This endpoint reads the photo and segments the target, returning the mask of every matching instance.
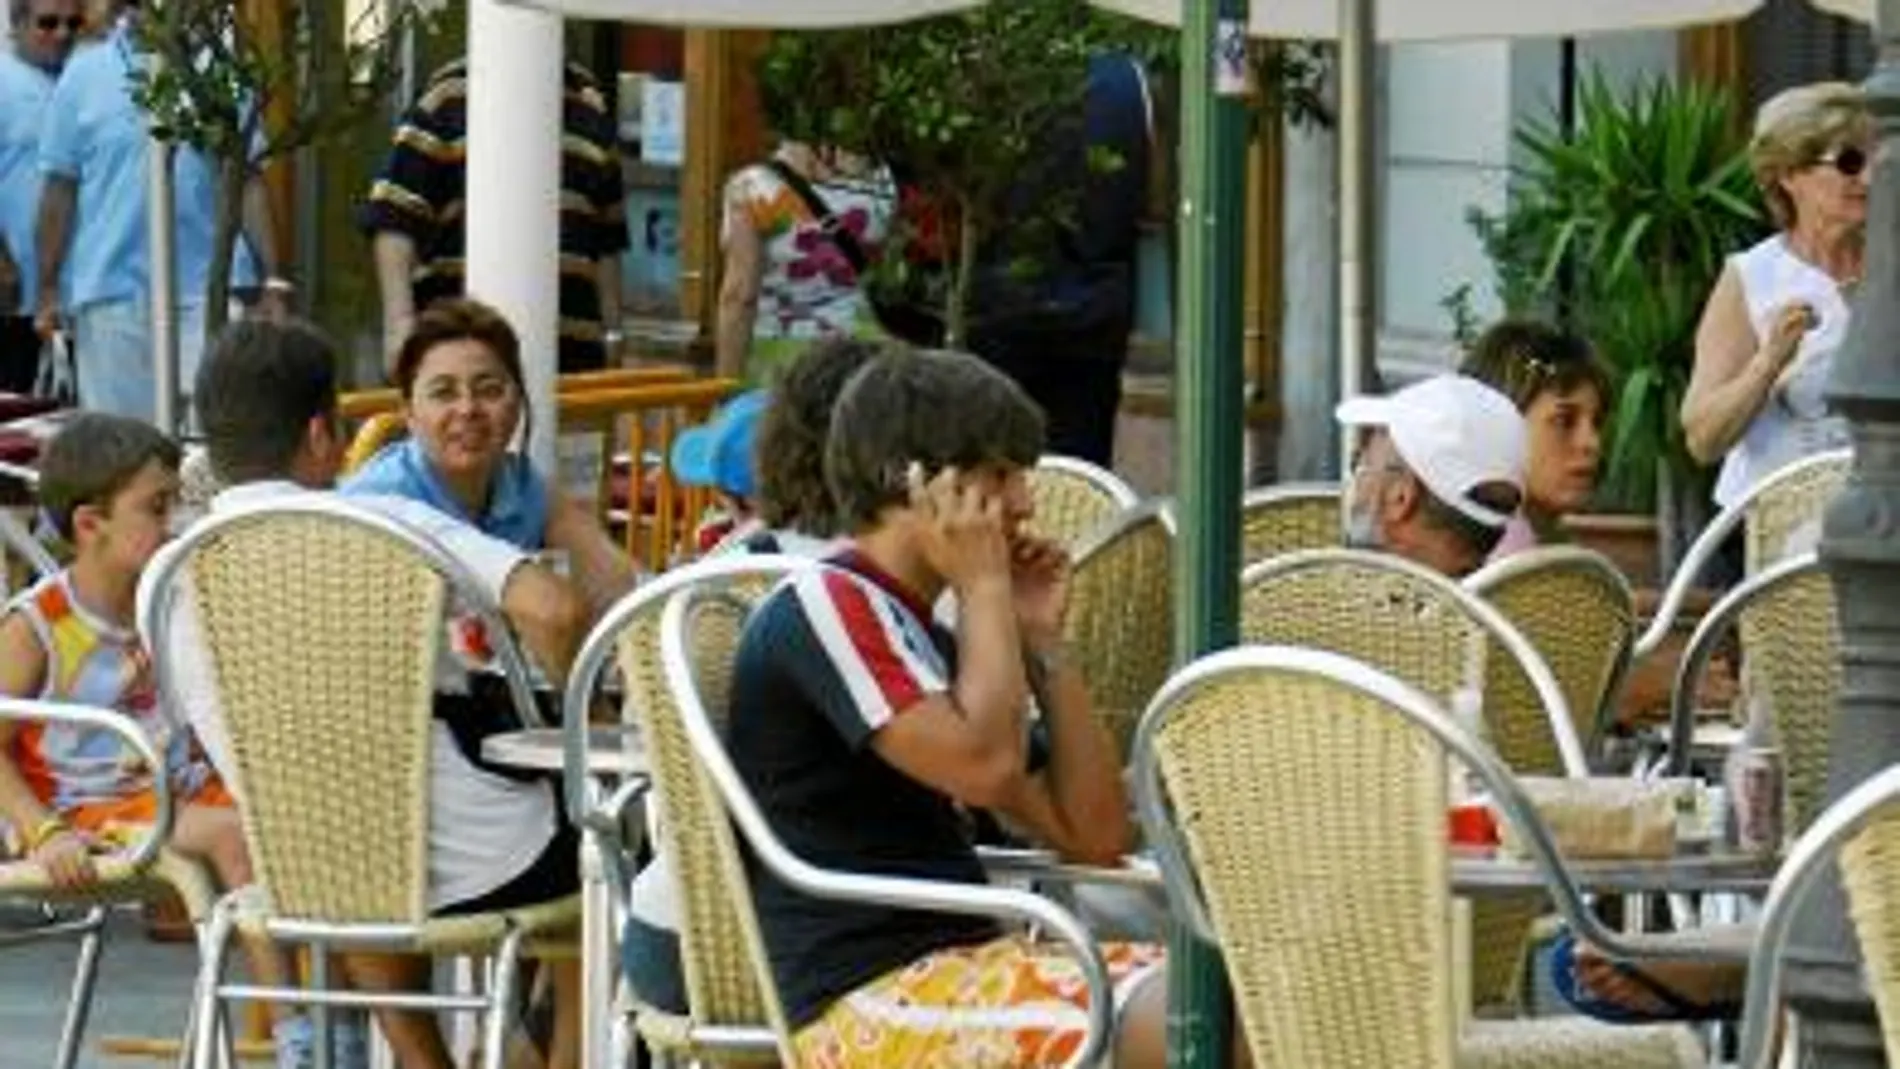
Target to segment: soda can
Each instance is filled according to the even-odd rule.
[[[1737,770],[1737,797],[1731,799],[1736,823],[1736,843],[1741,852],[1754,855],[1770,855],[1779,851],[1783,841],[1783,765],[1781,751],[1772,747],[1751,747],[1740,753]]]

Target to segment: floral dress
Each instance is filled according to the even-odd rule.
[[[851,263],[827,236],[801,197],[770,167],[759,163],[742,169],[727,183],[722,237],[729,237],[735,224],[744,220],[760,235],[762,265],[757,311],[744,374],[748,384],[764,384],[773,370],[815,340],[840,335],[872,335],[880,333]],[[881,170],[862,180],[816,182],[815,188],[841,226],[852,233],[867,255],[874,258],[889,232],[897,194],[888,172]]]

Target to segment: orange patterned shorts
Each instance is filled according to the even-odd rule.
[[[945,949],[911,963],[845,995],[793,1037],[801,1062],[812,1069],[855,1067],[905,1067],[909,1069],[1021,1069],[1065,1064],[1079,1049],[1087,1028],[1087,991],[1075,959],[1060,945],[1039,944],[1019,936],[1008,936],[987,943]],[[1138,984],[1165,959],[1159,945],[1122,943],[1101,946],[1119,1009]]]
[[[106,802],[79,805],[62,814],[72,828],[91,834],[100,841],[122,846],[138,840],[157,817],[156,795],[148,790]],[[173,792],[174,813],[189,805],[234,809],[236,802],[218,777],[209,776],[193,790]]]

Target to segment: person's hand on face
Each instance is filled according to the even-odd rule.
[[[926,481],[921,465],[913,463],[907,473],[911,505],[922,521],[922,550],[928,564],[961,594],[986,581],[1010,581],[1011,559],[1003,524],[1003,502],[957,470],[948,467]]]
[[[1034,648],[1059,641],[1063,633],[1070,585],[1071,563],[1067,550],[1057,542],[1029,536],[1016,538],[1011,548],[1012,584],[1019,625],[1024,640]]]

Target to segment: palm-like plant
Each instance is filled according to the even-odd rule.
[[[1500,296],[1510,312],[1558,317],[1589,337],[1617,375],[1618,395],[1608,432],[1605,490],[1609,501],[1628,508],[1672,507],[1657,499],[1658,479],[1691,486],[1695,469],[1684,447],[1678,414],[1693,359],[1693,341],[1700,310],[1727,257],[1764,234],[1766,223],[1747,165],[1744,137],[1729,93],[1697,84],[1656,80],[1620,93],[1594,71],[1578,90],[1575,129],[1567,136],[1555,121],[1531,121],[1520,127],[1514,139],[1526,160],[1512,176],[1509,207],[1499,216],[1473,211],[1470,218],[1498,272]]]

